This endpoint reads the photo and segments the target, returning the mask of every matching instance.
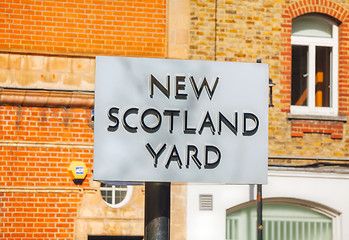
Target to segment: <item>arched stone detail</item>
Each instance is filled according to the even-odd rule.
[[[307,208],[320,213],[329,217],[333,218],[337,217],[341,215],[341,212],[328,206],[312,201],[302,199],[294,198],[278,197],[274,197],[276,198],[267,198],[263,199],[263,203],[264,205],[269,204],[282,204],[295,205],[301,207]],[[226,215],[228,215],[239,210],[250,207],[255,206],[256,206],[256,201],[254,200],[252,201],[246,202],[230,208],[226,210]]]

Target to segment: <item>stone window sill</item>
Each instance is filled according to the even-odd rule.
[[[315,115],[304,115],[292,114],[288,114],[288,119],[291,120],[310,120],[327,121],[332,121],[343,122],[347,122],[347,116],[333,116]]]

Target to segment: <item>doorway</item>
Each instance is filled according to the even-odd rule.
[[[88,236],[88,240],[143,240],[143,236]]]

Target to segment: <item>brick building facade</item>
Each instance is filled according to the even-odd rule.
[[[348,50],[348,2],[343,1],[211,1],[199,2],[191,1],[191,30],[189,51],[191,59],[226,61],[255,62],[259,56],[264,63],[269,63],[270,77],[276,85],[273,90],[273,98],[274,108],[270,108],[269,123],[269,156],[316,156],[344,158],[348,158],[348,147],[346,117],[342,118],[340,116],[348,116],[347,108],[348,102],[347,94],[348,74],[348,64],[347,60]],[[292,51],[291,47],[292,19],[308,13],[319,13],[331,16],[339,21],[339,61],[338,92],[339,96],[338,113],[338,118],[328,119],[307,118],[290,115],[291,95],[291,67]],[[276,159],[270,159],[272,163]]]
[[[319,166],[331,166],[320,170],[326,172],[337,172],[340,179],[344,174],[349,158],[349,125],[346,120],[349,113],[349,66],[348,62],[349,0],[274,0],[252,1],[226,0],[183,0],[113,1],[109,0],[39,1],[23,1],[5,0],[0,3],[0,207],[0,239],[68,239],[87,240],[89,236],[113,235],[122,236],[143,236],[144,190],[143,186],[135,186],[130,201],[121,208],[110,208],[102,199],[98,183],[92,180],[93,162],[93,126],[91,116],[94,105],[94,86],[95,56],[102,55],[222,61],[255,62],[258,57],[268,64],[270,77],[276,85],[273,89],[273,106],[269,112],[269,164],[272,169],[276,166],[285,169],[296,167],[303,175],[312,165],[312,171],[320,171]],[[314,13],[331,18],[338,28],[338,95],[337,115],[300,114],[291,111],[292,85],[292,21],[298,17]],[[186,203],[197,200],[188,198],[186,185],[172,187],[172,198],[177,203],[172,205],[171,239],[192,239],[192,229],[202,229],[198,226],[187,225],[191,218],[186,216],[192,205]],[[67,169],[72,161],[83,161],[88,169],[88,176],[80,187],[74,184]],[[338,229],[335,239],[342,239],[349,234]],[[338,165],[341,170],[332,170],[334,165]],[[348,213],[342,210],[344,220]]]
[[[264,186],[264,196],[266,204],[264,214],[265,220],[264,239],[310,239],[322,231],[319,224],[315,231],[310,224],[308,229],[303,226],[305,217],[293,210],[293,216],[287,219],[287,209],[298,206],[304,211],[317,209],[313,214],[321,213],[320,221],[330,221],[332,231],[322,235],[324,239],[346,239],[349,235],[345,228],[348,210],[344,201],[338,200],[347,195],[347,191],[339,191],[347,185],[347,166],[349,158],[348,119],[348,15],[349,1],[306,0],[256,1],[189,1],[190,20],[188,28],[190,32],[187,58],[195,60],[254,62],[260,57],[263,63],[269,64],[269,77],[276,84],[273,88],[273,107],[269,109],[269,183]],[[245,217],[255,219],[254,211],[249,212],[253,205],[255,191],[254,187],[229,187],[217,186],[213,187],[189,186],[187,198],[197,200],[199,194],[212,194],[213,213],[211,219],[198,209],[198,203],[188,201],[187,222],[187,239],[194,239],[198,236],[202,239],[257,239],[250,226],[254,226],[255,222],[247,222]],[[325,55],[320,52],[325,49],[330,52],[328,56],[332,65],[328,65],[333,82],[326,86],[332,94],[331,103],[319,103],[318,90],[324,80],[317,78],[321,63],[326,61]],[[302,89],[300,96],[295,96],[297,91],[296,80],[297,67],[304,67],[307,71],[302,72],[303,81],[308,81],[307,86]],[[322,21],[329,25],[328,36],[315,33],[315,25]],[[191,222],[198,219],[203,219],[195,224],[201,224],[203,228],[195,228]],[[296,51],[303,51],[303,66],[296,65],[302,61]],[[334,39],[330,46],[325,42],[329,39]],[[296,217],[303,218],[303,222],[297,222]],[[283,216],[273,213],[277,209]],[[248,231],[242,227],[246,222]],[[205,234],[200,233],[205,230]]]

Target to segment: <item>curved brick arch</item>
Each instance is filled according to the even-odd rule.
[[[304,0],[295,3],[289,6],[289,12],[292,19],[301,15],[314,12],[326,14],[335,18],[342,22],[344,22],[344,21],[348,14],[347,10],[345,9],[341,6],[331,1],[323,0]]]

